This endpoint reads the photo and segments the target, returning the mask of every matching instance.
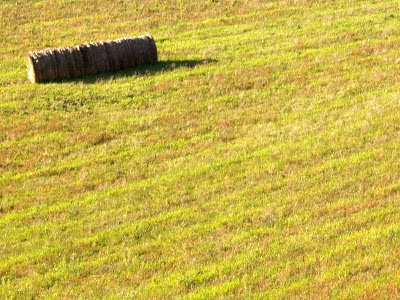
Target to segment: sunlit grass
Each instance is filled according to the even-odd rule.
[[[400,111],[398,75],[400,71],[399,14],[397,1],[156,1],[0,1],[0,298],[186,298],[190,299],[227,298],[399,298],[399,269]],[[30,50],[146,33],[153,33],[161,56],[159,65],[44,84],[31,85],[26,78],[25,55]]]

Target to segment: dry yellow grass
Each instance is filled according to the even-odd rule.
[[[400,175],[399,32],[398,3],[394,1],[178,1],[162,0],[130,1],[0,1],[0,298],[22,299],[37,298],[230,299],[275,299],[308,298],[359,299],[398,298],[400,278],[400,205]],[[25,57],[29,50],[137,35],[147,31],[155,35],[160,57],[158,64],[67,81],[33,85],[26,80]],[[78,55],[76,68],[84,73],[83,57]],[[112,69],[119,69],[124,62],[112,61]],[[122,51],[129,51],[138,46],[134,42]]]

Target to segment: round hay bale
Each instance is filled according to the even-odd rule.
[[[58,65],[59,78],[68,78],[70,77],[69,74],[68,62],[66,57],[64,48],[58,48],[56,52],[55,50],[56,58],[59,57],[60,62]]]
[[[124,43],[122,39],[119,39],[115,41],[116,43],[116,52],[118,56],[118,59],[120,66],[121,69],[125,69],[129,67],[128,58],[128,54],[125,47]]]
[[[139,53],[139,49],[137,44],[134,38],[128,38],[128,42],[130,46],[132,53],[133,62],[133,66],[136,66],[140,65]]]
[[[107,51],[103,43],[98,42],[100,43],[91,43],[90,45],[91,47],[93,64],[96,68],[96,73],[100,73],[109,71],[109,64],[108,60]]]
[[[109,70],[112,71],[118,71],[121,69],[119,61],[119,55],[118,57],[116,42],[114,41],[109,41],[104,43],[106,48],[109,66]]]
[[[149,41],[146,36],[143,36],[141,37],[142,41],[142,45],[144,54],[144,58],[145,64],[148,64],[152,62],[152,58],[151,47]]]
[[[71,58],[73,61],[74,73],[74,77],[78,77],[83,75],[82,72],[82,59],[79,51],[77,51],[76,47],[70,47],[69,50],[71,54]],[[78,60],[80,57],[80,63]]]
[[[157,49],[153,36],[149,34],[146,34],[145,37],[147,39],[150,53],[150,63],[154,64],[155,63],[158,61],[158,54]]]
[[[40,62],[42,71],[41,74],[41,79],[43,82],[47,81],[51,79],[51,63],[49,59],[48,60],[48,55],[46,54],[47,50],[46,48],[45,50],[43,50],[38,53],[38,57]]]
[[[85,74],[84,69],[83,59],[82,54],[80,49],[80,45],[78,45],[72,48],[72,52],[74,57],[76,69],[76,76],[74,77],[79,77],[84,75]]]
[[[29,52],[28,54],[27,61],[27,66],[28,78],[31,83],[36,83],[41,82],[41,71],[42,73],[40,62],[37,56],[37,53],[33,52]]]
[[[69,78],[69,72],[67,63],[64,51],[63,52],[63,48],[57,48],[59,49],[54,49],[54,53],[56,58],[57,63],[58,75],[59,78]]]
[[[83,44],[79,46],[80,51],[82,56],[83,66],[83,71],[84,75],[90,74],[90,64],[89,51],[89,47],[87,44]]]
[[[89,43],[84,43],[86,44],[81,45],[80,49],[82,54],[84,69],[84,75],[92,75],[97,73],[97,69],[95,63],[95,53],[94,46]]]
[[[62,48],[61,52],[62,52],[64,58],[67,74],[68,72],[68,77],[66,78],[73,78],[74,76],[74,74],[72,64],[72,60],[71,62],[72,57],[69,52],[68,48]]]
[[[134,39],[130,38],[127,38],[126,41],[128,43],[130,50],[131,62],[131,66],[134,67],[139,65],[137,55],[138,50],[135,43]]]
[[[47,49],[43,51],[43,53],[45,56],[45,60],[47,65],[45,75],[46,73],[46,81],[50,81],[55,79],[59,76],[58,75],[57,63],[54,55],[54,51],[51,49]]]
[[[147,48],[145,44],[146,42],[143,38],[142,36],[138,37],[136,39],[138,43],[140,56],[140,65],[142,65],[146,63],[146,56]]]
[[[28,79],[32,82],[40,82],[53,80],[59,78],[70,78],[110,71],[115,71],[145,64],[157,62],[158,56],[155,41],[151,35],[146,34],[145,36],[125,38],[121,38],[114,41],[87,43],[72,47],[51,49],[28,53],[27,61]]]
[[[76,77],[76,65],[74,56],[70,47],[68,47],[63,49],[65,60],[66,58],[67,67],[68,69],[69,77],[72,78]]]
[[[92,67],[93,71],[90,72],[90,74],[97,74],[102,69],[100,65],[99,67],[99,51],[97,43],[88,43],[89,49],[89,56],[90,64]]]
[[[58,72],[57,63],[55,55],[53,50],[49,49],[49,52],[48,50],[47,55],[49,59],[51,67],[51,78],[48,79],[51,80],[55,79],[59,77]]]
[[[115,41],[112,41],[112,47],[114,54],[114,58],[117,63],[118,67],[119,65],[119,70],[123,69],[124,67],[123,63],[122,62],[122,56],[120,46],[117,40],[113,40]]]
[[[102,71],[99,72],[106,72],[110,71],[109,60],[107,50],[104,42],[99,42],[99,51],[102,67]]]
[[[123,38],[123,43],[125,47],[127,53],[128,67],[130,68],[135,66],[135,61],[134,50],[131,46],[130,44],[130,40],[127,38]]]
[[[139,65],[143,65],[145,63],[144,50],[143,46],[142,45],[143,42],[141,38],[139,37],[135,37],[134,40],[136,47],[136,56],[138,64]]]

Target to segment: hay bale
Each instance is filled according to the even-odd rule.
[[[80,51],[81,51],[84,69],[84,75],[89,75],[96,74],[97,70],[93,58],[96,55],[92,52],[94,47],[90,45],[92,44],[86,43],[80,46]]]
[[[98,45],[99,55],[99,59],[100,61],[97,66],[99,67],[97,69],[99,73],[106,72],[110,71],[109,60],[107,50],[104,42],[99,42]]]
[[[136,49],[136,53],[137,65],[143,65],[145,62],[143,50],[142,43],[142,41],[140,37],[137,37],[132,39],[135,44]]]
[[[50,77],[51,79],[51,62],[48,57],[46,52],[48,51],[46,50],[42,50],[44,51],[40,52],[38,57],[41,65],[42,72],[41,76],[43,81],[48,81]]]
[[[37,53],[37,58],[39,62],[40,66],[41,71],[42,70],[40,75],[41,79],[42,80],[46,80],[47,76],[47,72],[48,72],[47,68],[48,63],[46,59],[46,55],[44,55],[44,51]]]
[[[85,74],[84,68],[83,59],[82,53],[80,49],[80,45],[79,45],[72,48],[74,50],[72,50],[75,62],[76,67],[76,71],[75,76],[76,77],[84,76]]]
[[[128,52],[126,50],[125,43],[124,45],[123,39],[119,39],[117,40],[116,41],[116,52],[118,56],[118,60],[120,65],[120,68],[123,69],[129,68],[128,56]]]
[[[125,50],[126,56],[126,67],[124,68],[131,68],[135,66],[135,62],[133,57],[132,56],[131,49],[129,43],[126,38],[122,38],[124,39],[121,39],[121,43],[122,43]]]
[[[146,34],[145,37],[147,39],[149,48],[150,58],[150,63],[156,63],[158,60],[158,54],[156,45],[154,39],[150,34]]]
[[[88,43],[78,45],[73,47],[50,49],[34,52],[29,52],[27,62],[28,78],[32,83],[50,81],[56,79],[71,78],[111,71],[116,71],[141,65],[148,63],[153,63],[157,62],[157,49],[153,37],[149,35],[137,37],[123,38],[111,41]]]
[[[39,53],[40,63],[41,61],[42,72],[41,76],[43,81],[48,81],[53,79],[56,78],[57,74],[56,70],[57,66],[53,55],[51,55],[51,50],[49,49],[45,49]]]
[[[76,77],[76,73],[77,73],[76,69],[76,65],[74,56],[70,47],[66,47],[68,48],[64,48],[64,57],[65,57],[68,69],[68,71],[70,78]]]
[[[109,42],[105,42],[105,46],[107,53],[109,66],[109,70],[112,71],[118,71],[121,69],[119,61],[119,57],[118,57],[116,49],[117,49],[116,42],[114,41],[107,41]]]
[[[148,43],[144,36],[141,36],[140,39],[140,45],[142,50],[143,62],[145,64],[149,63],[149,50]]]
[[[126,41],[128,43],[130,50],[131,61],[132,67],[138,66],[138,63],[136,47],[132,39],[131,38],[127,38]]]
[[[138,55],[138,51],[136,45],[135,40],[131,38],[127,38],[126,41],[129,45],[131,58],[132,63],[132,67],[138,66],[139,64]]]
[[[128,54],[127,56],[128,60],[128,64],[130,68],[134,67],[136,64],[135,58],[135,54],[134,50],[131,45],[130,43],[130,39],[126,38],[124,38],[123,41],[125,47]]]
[[[54,50],[53,49],[57,64],[58,75],[58,78],[69,78],[70,76],[67,62],[63,48],[59,48]],[[50,79],[46,79],[46,81],[48,80],[52,80]]]
[[[58,72],[57,62],[56,60],[55,53],[50,49],[49,48],[46,52],[47,55],[50,62],[51,67],[51,71],[52,71],[49,79],[47,80],[52,80],[57,78],[59,77]]]
[[[99,64],[99,63],[101,64],[104,62],[101,62],[100,57],[100,52],[98,48],[98,44],[96,43],[89,43],[90,55],[91,55],[90,59],[93,67],[94,72],[90,73],[92,74],[96,74],[100,72],[98,71],[102,69],[102,68]]]
[[[44,50],[38,53],[37,54],[37,58],[39,61],[41,71],[42,69],[40,76],[42,81],[43,80],[48,80],[50,70],[49,69],[50,67],[48,59],[47,60],[46,50]]]
[[[28,79],[33,83],[41,82],[42,80],[41,76],[42,72],[42,71],[39,58],[38,59],[37,53],[33,52],[29,52],[28,54],[27,61],[27,65]]]
[[[109,71],[109,64],[108,60],[107,51],[103,43],[100,43],[96,42],[94,43],[90,43],[88,44],[89,50],[89,56],[90,64],[93,70],[86,74],[95,74]]]

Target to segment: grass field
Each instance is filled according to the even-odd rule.
[[[207,299],[211,298],[248,299],[328,298],[355,299],[400,298],[400,2],[395,0],[292,1],[230,0],[211,1],[37,0],[0,0],[0,299],[65,298]],[[126,71],[45,84],[29,84],[24,60],[28,51],[147,33],[154,34],[159,52],[160,64]]]

